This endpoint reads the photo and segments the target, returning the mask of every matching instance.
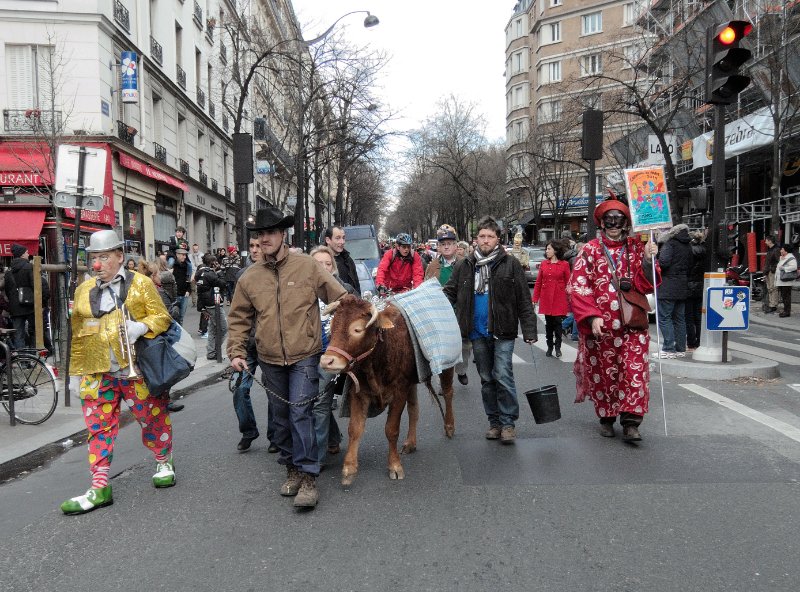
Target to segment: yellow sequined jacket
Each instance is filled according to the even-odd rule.
[[[115,310],[98,318],[93,317],[90,301],[90,292],[96,285],[96,280],[92,277],[78,286],[75,293],[73,311],[71,318],[72,330],[72,344],[70,360],[70,375],[84,375],[109,371],[111,363],[109,348],[113,351],[120,366],[126,368],[127,364],[121,352],[119,333],[119,325],[121,321],[121,313]],[[149,330],[144,337],[151,338],[163,332],[170,326],[171,318],[163,303],[152,280],[134,271],[132,283],[128,288],[125,304],[132,319],[146,324]]]

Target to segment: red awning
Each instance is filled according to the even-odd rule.
[[[166,183],[184,191],[188,191],[188,185],[182,181],[169,175],[145,162],[139,160],[123,152],[119,152],[120,161],[120,165],[155,180]]]
[[[39,240],[46,212],[42,209],[32,210],[34,209],[10,208],[0,208],[0,256],[12,257],[11,247],[14,242],[26,247],[32,256],[38,253]]]
[[[32,141],[34,142],[0,142],[0,186],[37,186],[48,185],[52,183],[52,174],[50,170],[52,163],[48,157],[49,149],[44,142]]]

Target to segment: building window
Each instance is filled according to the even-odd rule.
[[[542,85],[561,81],[561,61],[556,61],[541,65],[539,69],[539,83]]]
[[[563,0],[550,0],[550,6],[553,7],[561,6],[563,2]]]
[[[537,109],[537,120],[539,124],[549,123],[560,120],[562,115],[562,105],[560,100],[554,100],[541,103]]]
[[[524,32],[523,23],[521,18],[515,21],[515,36],[518,38],[523,36]]]
[[[589,35],[603,32],[602,31],[602,12],[596,12],[582,16],[582,35]]]
[[[582,56],[580,60],[581,70],[581,75],[586,76],[600,74],[602,71],[602,67],[601,54],[598,53]]]
[[[596,181],[595,188],[595,195],[602,195],[604,190],[603,179],[602,175],[596,175],[595,180]],[[589,195],[588,184],[589,180],[587,176],[581,178],[581,195]]]
[[[623,26],[629,26],[635,24],[636,16],[635,3],[631,2],[623,5]]]
[[[514,88],[514,93],[512,107],[516,108],[520,107],[524,105],[525,99],[524,86],[521,85]]]
[[[49,108],[50,97],[57,89],[52,88],[51,79],[53,60],[53,47],[38,45],[6,45],[5,49],[6,55],[8,107],[14,109]]]
[[[641,49],[639,45],[627,45],[622,47],[624,61],[623,68],[631,68],[636,66],[640,62],[641,56]]]
[[[525,137],[525,127],[523,121],[515,121],[514,124],[514,128],[513,132],[514,140],[518,142],[523,140]]]
[[[542,37],[541,44],[548,44],[562,41],[561,40],[561,31],[560,22],[556,22],[552,23],[549,23],[542,26]]]
[[[512,73],[515,74],[520,73],[523,69],[523,52],[520,51],[512,55]]]

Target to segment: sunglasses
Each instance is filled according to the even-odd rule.
[[[627,222],[627,218],[623,215],[605,215],[601,218],[606,228],[623,228]]]

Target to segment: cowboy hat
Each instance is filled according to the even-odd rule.
[[[270,206],[264,209],[257,210],[254,223],[247,226],[247,230],[252,231],[256,231],[274,229],[285,229],[294,226],[294,215],[284,215],[283,211],[278,208]]]

